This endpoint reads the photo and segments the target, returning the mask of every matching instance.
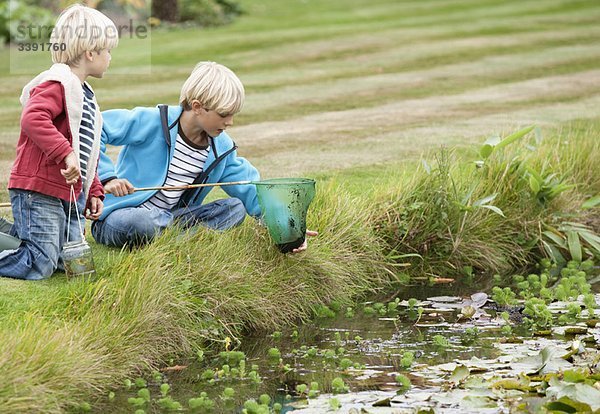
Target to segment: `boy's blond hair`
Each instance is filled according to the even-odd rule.
[[[184,84],[181,91],[179,102],[182,107],[187,110],[191,109],[191,104],[194,99],[200,101],[205,109],[214,110],[221,115],[226,115],[238,113],[241,109],[244,101],[245,95],[244,88],[240,80],[229,68],[214,62],[207,61],[198,63]]]
[[[62,63],[70,65],[76,65],[84,52],[89,51],[99,52],[104,49],[111,49],[116,47],[118,43],[118,32],[116,26],[109,18],[99,11],[80,4],[74,4],[63,11],[59,17],[51,35],[50,42],[57,45],[51,49],[52,59],[54,63]]]

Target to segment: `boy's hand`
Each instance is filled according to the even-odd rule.
[[[297,248],[292,250],[292,253],[298,253],[306,250],[308,245],[307,242],[306,237],[305,240],[302,245]],[[306,231],[306,236],[314,237],[318,235],[318,232],[309,230]]]
[[[72,152],[65,157],[64,161],[66,165],[66,169],[60,169],[61,174],[65,177],[67,184],[75,184],[78,180],[80,176],[80,170],[79,163],[76,156],[74,152]]]
[[[96,197],[91,197],[89,204],[89,207],[86,211],[85,217],[88,219],[93,220],[97,220],[101,216],[103,209],[103,202],[100,198]]]
[[[108,182],[104,185],[104,189],[105,193],[111,194],[117,197],[125,196],[134,192],[134,186],[126,179],[120,179],[116,178]]]

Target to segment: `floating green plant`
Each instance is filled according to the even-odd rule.
[[[281,358],[281,353],[279,349],[277,348],[270,348],[268,351],[268,358],[271,360],[277,360]]]
[[[450,347],[450,343],[448,339],[442,335],[438,334],[437,334],[433,336],[432,341],[434,345],[440,348],[446,348]]]
[[[158,400],[157,401],[158,405],[164,410],[171,411],[179,411],[183,408],[181,403],[177,401],[173,400],[173,398],[171,397],[164,397]]]
[[[142,406],[146,404],[147,401],[143,398],[138,397],[138,398],[131,397],[127,399],[128,403],[136,407]]]
[[[188,405],[191,410],[196,411],[210,411],[214,409],[215,405],[214,401],[209,398],[208,397],[206,392],[201,392],[200,396],[196,398],[192,398],[188,400]]]
[[[525,318],[533,327],[544,328],[552,326],[552,314],[548,308],[544,300],[537,298],[529,298],[525,303],[525,308],[522,313],[528,316],[528,318]]]
[[[349,387],[346,385],[341,377],[337,377],[332,380],[331,386],[332,384],[332,390],[334,394],[345,393],[349,392]]]
[[[224,389],[222,393],[222,399],[228,400],[229,399],[233,399],[235,395],[235,392],[233,388],[228,387]]]
[[[150,392],[148,388],[143,388],[138,390],[137,394],[139,398],[143,398],[146,402],[150,402],[151,401],[151,397]]]
[[[395,380],[399,388],[397,391],[398,394],[402,394],[407,392],[411,387],[411,382],[409,378],[402,374],[398,374],[395,376]]]
[[[404,351],[402,355],[400,362],[402,367],[405,369],[407,369],[411,367],[414,361],[415,354],[411,351]]]
[[[238,351],[224,351],[219,353],[219,358],[225,363],[230,366],[239,366],[240,362],[244,360],[245,360],[246,356],[244,352]]]
[[[346,370],[354,365],[353,361],[347,358],[344,358],[340,360],[339,364],[339,368],[342,370]]]
[[[516,295],[511,288],[508,287],[502,288],[494,286],[492,290],[492,299],[500,306],[514,306],[517,302]]]
[[[315,308],[315,316],[318,318],[333,318],[336,316],[335,312],[325,305],[320,305]]]
[[[304,384],[297,384],[295,388],[297,393],[299,397],[305,396],[307,395],[308,385]]]
[[[136,380],[135,378],[135,383],[136,387],[140,388],[144,388],[147,386],[147,382],[145,379],[141,378],[137,378]]]
[[[372,307],[370,306],[365,306],[363,309],[364,314],[368,316],[370,316],[375,315],[377,311]]]

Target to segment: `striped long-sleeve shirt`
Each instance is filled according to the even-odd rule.
[[[192,143],[180,132],[177,137],[173,159],[170,164],[164,186],[181,186],[191,184],[203,170],[205,162],[208,156],[209,148],[201,148]],[[181,190],[169,191],[161,190],[143,204],[146,207],[156,207],[161,209],[170,210],[176,206],[185,190]]]
[[[92,148],[94,137],[94,121],[97,109],[93,101],[94,94],[84,82],[83,87],[84,96],[83,97],[83,105],[82,118],[79,133],[79,139],[80,143],[79,150],[81,176],[82,182],[85,183],[87,179],[87,168]]]

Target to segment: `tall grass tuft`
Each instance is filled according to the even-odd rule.
[[[475,163],[457,159],[452,151],[443,149],[436,153],[432,165],[424,162],[414,175],[401,185],[391,189],[382,189],[376,197],[378,215],[375,219],[377,230],[386,241],[388,250],[398,257],[410,255],[411,267],[410,274],[447,275],[459,275],[469,268],[488,272],[505,273],[532,263],[543,254],[540,242],[544,224],[552,222],[557,215],[576,212],[584,198],[584,194],[595,191],[600,175],[595,165],[600,157],[600,146],[594,136],[585,132],[565,138],[564,133],[560,131],[547,140],[532,139],[495,152],[478,168]],[[532,188],[529,171],[541,171],[547,179],[543,191],[535,192]]]

